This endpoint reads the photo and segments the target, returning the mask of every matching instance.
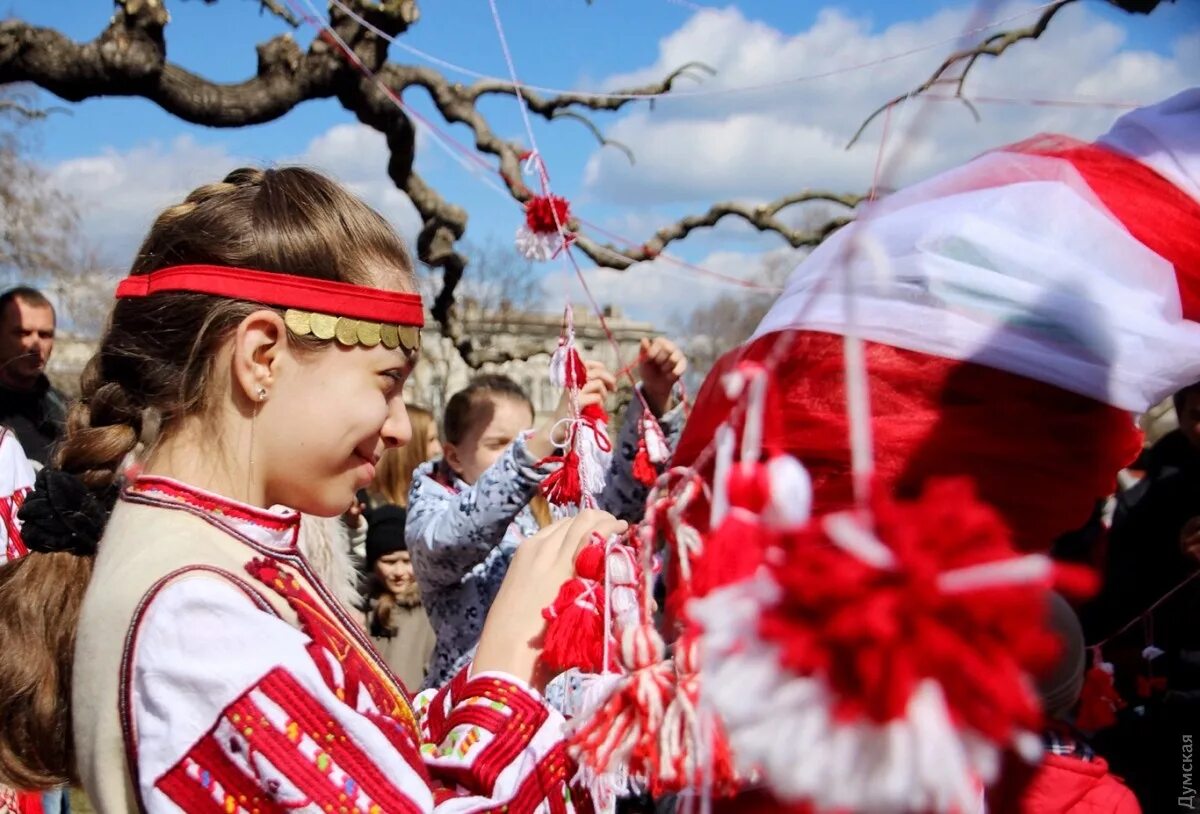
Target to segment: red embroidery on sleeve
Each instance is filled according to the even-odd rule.
[[[314,806],[327,811],[352,811],[370,814],[416,814],[421,808],[390,781],[376,765],[374,759],[333,719],[330,712],[282,668],[277,668],[223,711],[216,725],[186,756],[156,782],[156,787],[189,814],[243,810],[284,811]],[[424,775],[410,756],[405,755],[419,777]]]
[[[342,701],[360,712],[367,712],[359,694],[364,691],[381,714],[394,719],[405,726],[414,743],[420,742],[420,731],[408,700],[398,682],[391,677],[364,643],[357,638],[317,600],[304,587],[293,574],[281,568],[278,563],[264,559],[256,559],[247,564],[246,569],[253,577],[284,598],[297,615],[301,628],[311,639],[308,650],[326,683]]]

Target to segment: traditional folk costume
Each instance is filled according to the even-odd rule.
[[[34,483],[34,470],[15,434],[6,427],[0,427],[0,567],[28,553],[21,536],[18,512]],[[41,814],[40,794],[36,792],[19,792],[0,784],[0,814]]]
[[[16,436],[6,428],[0,427],[0,565],[23,556],[27,551],[21,537],[18,512],[25,498],[33,486],[35,474],[32,466]]]
[[[298,515],[291,511],[259,509],[164,478],[142,476],[125,485],[105,529],[80,617],[73,683],[73,726],[80,778],[98,812],[353,812],[379,814],[425,811],[571,811],[587,804],[567,787],[573,772],[562,743],[562,720],[532,688],[506,674],[462,672],[440,691],[409,699],[367,638],[297,550]],[[195,291],[285,307],[290,330],[340,342],[417,349],[423,319],[419,297],[285,275],[209,267],[179,267],[125,280],[117,297],[152,296],[161,290]]]

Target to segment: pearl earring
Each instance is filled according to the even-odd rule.
[[[264,401],[267,396],[267,391],[265,387],[259,386],[257,390],[257,396],[260,401]]]

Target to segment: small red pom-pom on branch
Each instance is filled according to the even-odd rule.
[[[556,256],[573,242],[575,235],[567,228],[571,217],[569,204],[566,199],[555,195],[541,195],[530,198],[525,205],[525,221],[518,229],[516,235],[516,245],[521,254],[531,260],[547,261]]]

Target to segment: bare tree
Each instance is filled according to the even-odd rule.
[[[539,279],[535,273],[532,262],[518,253],[512,244],[492,237],[480,243],[464,241],[464,253],[469,261],[469,271],[461,285],[460,298],[463,303],[490,315],[500,315],[538,309],[546,303]]]
[[[927,80],[913,90],[885,102],[868,116],[847,144],[847,149],[852,148],[873,121],[890,108],[938,88],[953,87],[953,97],[963,102],[977,122],[982,120],[978,112],[964,92],[964,84],[973,67],[984,57],[996,58],[1019,42],[1040,38],[1056,15],[1064,8],[1079,0],[1056,0],[1047,5],[1034,23],[1026,27],[999,32],[987,37],[975,45],[955,52],[946,58]],[[1164,0],[1105,0],[1112,5],[1130,14],[1148,14],[1154,11]]]
[[[387,170],[397,187],[409,196],[424,222],[416,244],[421,262],[442,272],[442,284],[431,309],[447,334],[458,339],[462,327],[453,319],[453,304],[469,257],[455,245],[466,231],[467,212],[445,199],[413,170],[416,143],[412,121],[396,101],[405,90],[423,88],[446,122],[464,124],[473,131],[476,150],[496,158],[500,178],[513,198],[524,203],[534,194],[523,182],[519,166],[528,146],[499,137],[477,107],[481,97],[516,94],[512,82],[484,79],[468,85],[450,80],[432,68],[388,62],[389,39],[402,35],[419,19],[417,0],[338,0],[332,3],[320,36],[304,51],[287,32],[259,45],[257,74],[239,83],[218,83],[195,74],[169,61],[165,29],[169,21],[166,0],[114,0],[115,12],[108,26],[91,41],[78,44],[56,30],[12,19],[0,24],[0,84],[31,82],[67,101],[78,101],[99,96],[144,97],[185,121],[217,127],[245,127],[275,120],[305,101],[334,97],[363,123],[385,134],[391,154]],[[778,217],[781,210],[798,202],[821,199],[852,207],[859,196],[807,190],[754,208],[727,201],[656,232],[635,249],[605,245],[581,233],[574,244],[598,264],[620,269],[657,255],[668,245],[727,216],[740,217],[762,230],[778,233],[792,246],[817,244],[829,231],[799,232]],[[608,94],[572,93],[549,97],[524,89],[522,93],[532,114],[549,119],[571,119],[587,127],[604,144],[611,144],[583,111],[616,111],[640,99],[670,91],[682,77],[695,77],[712,70],[692,62],[673,71],[661,81]],[[259,0],[261,7],[292,27],[301,24],[286,2]]]
[[[303,51],[287,31],[257,46],[258,63],[255,75],[237,83],[219,83],[195,74],[168,60],[166,30],[169,18],[165,0],[114,0],[115,12],[108,26],[91,41],[78,43],[54,29],[10,19],[0,24],[0,86],[29,81],[65,100],[74,102],[101,96],[143,97],[185,121],[216,127],[245,127],[276,120],[307,100],[335,98],[360,121],[386,135],[390,153],[387,174],[411,200],[424,222],[416,244],[420,260],[442,274],[441,286],[431,305],[434,316],[472,362],[471,349],[454,314],[455,295],[469,259],[456,245],[466,232],[467,214],[424,181],[414,169],[416,141],[412,122],[399,100],[404,91],[423,89],[446,122],[464,124],[474,135],[475,149],[496,159],[498,173],[511,197],[523,203],[534,195],[521,178],[520,165],[528,146],[499,137],[479,109],[479,100],[491,95],[516,95],[518,89],[509,81],[485,78],[469,84],[452,81],[429,67],[388,62],[389,41],[404,34],[419,19],[418,0],[331,0],[327,18],[315,21],[322,33]],[[616,247],[580,234],[574,245],[599,265],[620,269],[657,256],[669,245],[730,216],[743,220],[762,231],[777,234],[792,248],[815,246],[845,221],[862,196],[807,189],[757,206],[723,201],[656,231],[637,247]],[[604,145],[615,146],[587,116],[590,112],[617,111],[642,99],[670,92],[681,79],[713,72],[701,63],[690,63],[677,68],[660,81],[607,94],[571,93],[547,96],[525,88],[520,91],[532,114],[549,120],[569,119],[586,127]],[[794,228],[781,214],[791,206],[819,200],[837,207],[841,213],[814,229]],[[278,17],[282,25],[296,27],[303,23],[286,0],[256,0],[263,10]],[[1160,0],[1109,0],[1128,11],[1149,12]],[[996,55],[1006,48],[1004,34],[986,40],[975,50]],[[1054,9],[1075,0],[1061,0]]]
[[[759,285],[761,289],[739,289],[728,292],[686,314],[677,317],[679,335],[686,337],[685,348],[689,358],[688,384],[694,389],[722,355],[745,342],[752,334],[776,298],[775,290],[781,288],[790,273],[805,255],[808,250],[782,250],[764,255],[761,268],[749,280]]]
[[[0,89],[0,287],[31,285],[48,293],[57,302],[62,326],[69,332],[91,337],[99,334],[109,309],[115,281],[81,233],[76,205],[70,196],[54,185],[44,169],[33,159],[38,124],[54,111],[36,107],[32,94],[19,88]]]

